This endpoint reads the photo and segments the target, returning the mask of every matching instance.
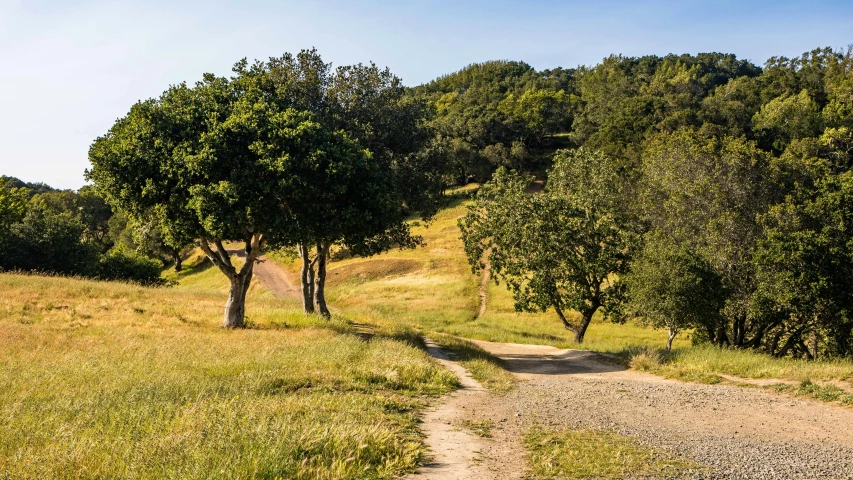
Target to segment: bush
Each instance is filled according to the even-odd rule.
[[[160,263],[154,260],[119,248],[113,250],[102,256],[95,267],[95,277],[102,280],[126,280],[145,285],[159,285],[163,283],[160,273]]]
[[[42,203],[37,203],[30,206],[22,220],[11,225],[8,233],[2,241],[2,248],[0,254],[0,268],[87,276],[90,272],[91,267],[97,260],[97,253],[93,246],[79,241],[85,228],[78,218],[68,213],[56,213]]]

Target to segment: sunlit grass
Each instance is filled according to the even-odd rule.
[[[817,381],[846,380],[853,379],[853,361],[846,359],[807,361],[790,358],[775,358],[762,353],[748,350],[724,349],[706,345],[676,348],[668,355],[658,351],[656,359],[644,364],[641,368],[667,377],[706,383],[717,383],[720,379],[714,379],[714,374],[723,374],[752,379],[782,379],[802,382],[810,380]],[[647,356],[648,352],[636,352],[640,355]]]
[[[424,237],[427,246],[409,251],[394,251],[367,259],[351,258],[331,262],[328,295],[333,306],[351,318],[380,325],[407,325],[433,335],[440,333],[488,341],[550,345],[562,348],[586,349],[615,355],[615,360],[629,365],[633,357],[644,352],[662,350],[666,343],[667,333],[629,321],[624,324],[615,324],[596,315],[582,344],[573,343],[573,333],[564,328],[553,311],[538,313],[520,313],[515,311],[512,297],[503,284],[489,283],[487,289],[487,307],[484,315],[478,319],[480,277],[472,274],[465,257],[456,220],[466,212],[464,198],[459,197],[450,207],[441,211],[429,227],[417,226],[414,231]],[[672,378],[709,383],[722,381],[719,374],[756,378],[776,378],[800,381],[807,379],[822,380],[853,378],[853,362],[846,360],[809,362],[793,359],[777,359],[759,352],[721,349],[710,346],[693,346],[689,330],[675,338],[673,355],[660,355],[659,367],[647,370]]]
[[[532,429],[525,435],[524,444],[529,451],[528,456],[534,478],[545,479],[586,478],[609,479],[634,478],[667,478],[674,477],[688,469],[697,470],[697,466],[686,460],[639,445],[634,441],[611,432],[587,430],[561,430],[537,427]]]
[[[9,274],[0,274],[0,340],[0,478],[390,478],[415,468],[425,450],[415,427],[424,396],[452,390],[457,380],[409,342],[376,336],[367,342],[342,321],[328,323],[302,314],[297,305],[282,302],[261,291],[250,292],[248,312],[253,329],[233,330],[218,329],[225,297],[219,290],[192,284],[169,288],[146,288],[124,284]]]

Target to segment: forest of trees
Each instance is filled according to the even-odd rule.
[[[795,58],[773,57],[761,68],[726,54],[629,58],[613,55],[596,66],[563,73],[569,78],[560,84],[569,104],[571,150],[555,152],[544,192],[535,199],[524,192],[530,180],[521,169],[501,170],[480,191],[467,216],[460,222],[469,259],[477,270],[487,255],[493,274],[506,282],[515,295],[517,309],[529,310],[554,309],[580,341],[593,313],[600,310],[617,321],[631,316],[670,330],[670,339],[682,329],[695,328],[694,339],[730,347],[759,349],[778,356],[850,356],[853,352],[853,101],[853,56],[850,49],[839,51],[825,47]],[[511,84],[518,74],[494,78],[494,89]],[[570,323],[561,312],[566,306],[583,314]],[[478,124],[471,117],[455,123]],[[462,71],[459,84],[471,75]],[[488,119],[485,109],[476,116]],[[464,166],[466,156],[454,161]]]
[[[207,75],[195,85],[177,84],[158,98],[139,102],[90,151],[92,186],[71,193],[7,181],[0,188],[1,268],[51,271],[107,278],[127,278],[148,259],[174,263],[185,246],[196,243],[233,283],[224,325],[241,326],[252,261],[237,270],[231,262],[228,241],[240,241],[251,261],[265,248],[290,247],[301,255],[305,310],[328,315],[323,294],[326,262],[333,244],[360,256],[420,243],[408,230],[408,219],[434,215],[444,190],[473,181],[483,184],[460,225],[466,252],[475,271],[489,262],[493,277],[508,284],[520,311],[552,309],[579,342],[596,312],[618,322],[631,317],[669,330],[670,338],[689,328],[695,341],[761,350],[777,356],[851,356],[853,348],[853,53],[824,47],[794,58],[772,57],[762,67],[728,54],[609,57],[596,66],[538,71],[524,62],[494,61],[476,64],[411,89],[389,71],[361,64],[333,69],[313,50],[254,63],[238,62],[230,78]],[[75,253],[50,254],[61,246]],[[533,179],[544,182],[544,189],[531,187]]]

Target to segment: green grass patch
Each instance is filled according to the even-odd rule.
[[[433,340],[450,355],[453,360],[458,362],[468,370],[471,375],[485,387],[494,393],[503,394],[511,390],[517,382],[515,376],[506,369],[503,361],[487,352],[473,343],[469,341],[448,335],[440,334],[434,336]]]
[[[671,455],[642,446],[631,439],[606,431],[595,431],[586,429],[572,430],[560,430],[536,427],[527,432],[524,438],[524,444],[529,451],[528,456],[534,478],[549,479],[582,478],[618,479],[627,477],[638,478],[650,476],[671,477],[690,469],[697,469],[696,465],[686,460],[675,458]]]
[[[805,396],[827,402],[838,402],[842,405],[853,405],[853,393],[833,385],[821,385],[813,383],[811,380],[804,380],[797,385],[781,384],[776,384],[769,387],[773,390],[779,392],[787,393],[799,396]]]
[[[637,348],[626,352],[629,363],[632,368],[657,374],[670,378],[703,383],[717,383],[722,381],[721,374],[753,379],[772,379],[791,380],[800,382],[811,381],[841,381],[853,378],[853,362],[844,359],[809,361],[787,358],[775,358],[762,353],[749,350],[725,349],[704,345],[678,348],[669,353],[654,348]]]
[[[228,281],[217,271],[218,277],[196,278],[172,288],[148,288],[118,283],[0,273],[0,345],[0,478],[321,478],[392,478],[415,469],[426,451],[416,427],[426,396],[446,393],[456,387],[457,379],[414,345],[410,331],[386,331],[365,340],[344,320],[329,322],[301,314],[298,304],[279,300],[259,289],[250,291],[247,308],[251,329],[225,330],[219,328],[225,298],[216,285]]]

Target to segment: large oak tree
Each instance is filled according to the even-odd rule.
[[[287,107],[287,102],[264,89],[262,72],[248,75],[240,63],[235,69],[237,75],[230,80],[208,74],[194,86],[180,85],[172,87],[156,99],[139,102],[104,135],[96,140],[90,150],[91,169],[86,174],[112,204],[135,219],[153,215],[159,219],[165,239],[193,237],[214,265],[229,278],[231,286],[223,321],[223,327],[240,327],[244,325],[246,295],[251,281],[254,263],[266,243],[292,243],[298,229],[296,202],[302,198],[295,194],[303,185],[302,171],[305,164],[320,165],[327,169],[359,167],[370,154],[340,131],[331,130],[313,118],[311,113]],[[226,245],[229,240],[245,244],[246,259],[242,267],[235,264]]]

